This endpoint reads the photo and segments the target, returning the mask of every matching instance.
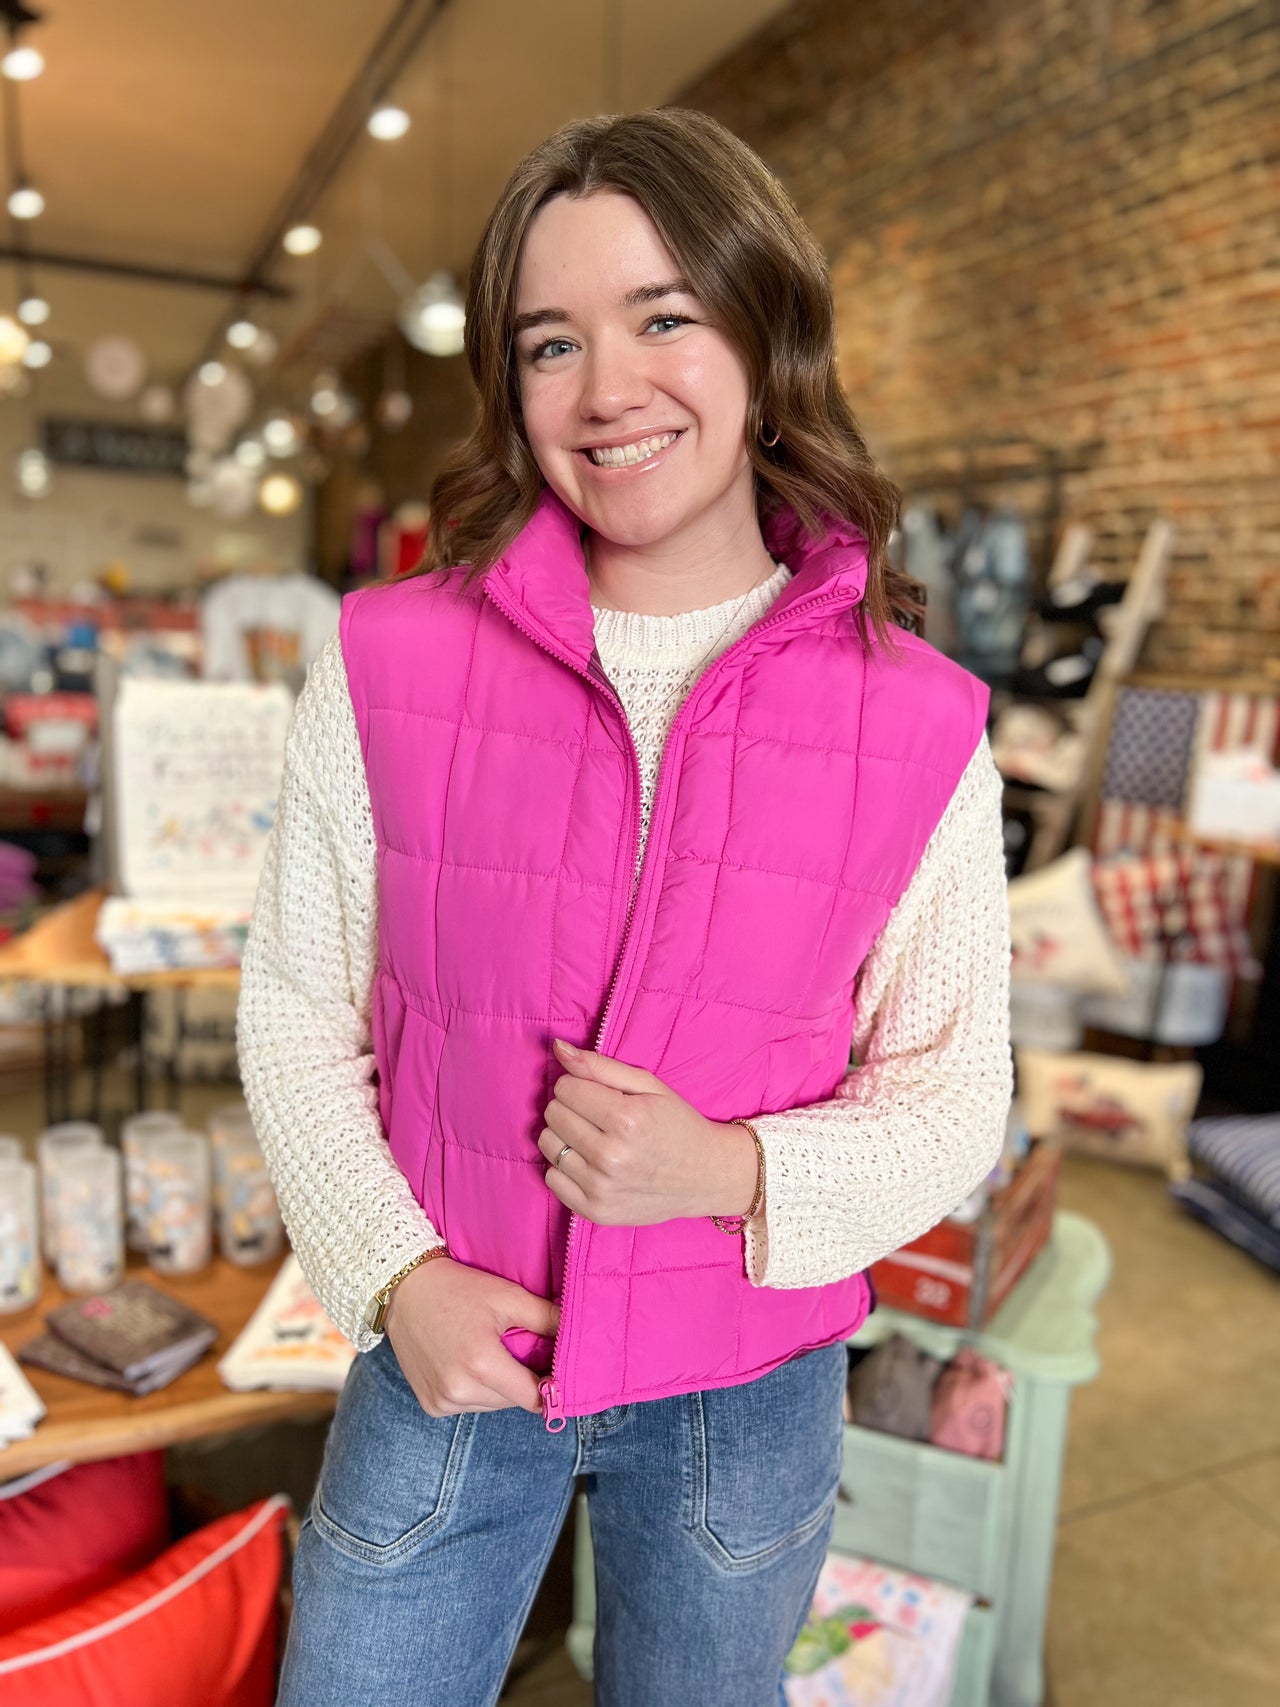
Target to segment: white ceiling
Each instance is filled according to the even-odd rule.
[[[400,0],[48,0],[46,20],[24,37],[46,56],[46,73],[19,88],[27,174],[46,196],[46,213],[25,228],[33,248],[239,277],[327,119],[392,16]],[[617,66],[612,99],[623,110],[667,101],[784,6],[770,0],[451,0],[386,95],[411,113],[411,131],[393,144],[361,135],[310,216],[325,234],[319,254],[302,260],[280,254],[268,277],[296,292],[288,304],[259,302],[254,316],[288,343],[343,305],[360,321],[392,321],[395,297],[378,269],[356,262],[364,230],[380,233],[415,278],[443,264],[460,271],[504,178],[527,149],[563,122],[607,108],[606,61]],[[45,333],[56,352],[29,400],[0,402],[0,409],[130,414],[94,398],[81,376],[82,351],[100,333],[124,333],[139,341],[154,379],[179,380],[231,314],[233,295],[49,269],[36,268],[36,284],[54,310]],[[0,312],[13,310],[15,268],[0,262]]]

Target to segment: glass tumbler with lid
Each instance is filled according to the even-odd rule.
[[[104,1145],[88,1148],[63,1166],[60,1177],[56,1231],[56,1270],[59,1282],[67,1291],[86,1293],[102,1291],[116,1285],[123,1277],[124,1254],[121,1155],[116,1149]]]
[[[126,1118],[121,1125],[121,1146],[124,1162],[125,1196],[125,1237],[129,1249],[144,1252],[148,1249],[147,1218],[150,1193],[149,1155],[154,1139],[186,1130],[181,1116],[169,1111],[146,1111]]]
[[[56,1260],[56,1230],[60,1177],[65,1165],[74,1164],[75,1158],[86,1150],[103,1147],[102,1127],[90,1122],[64,1122],[48,1127],[37,1140],[37,1155],[40,1175],[41,1197],[41,1239],[46,1261],[52,1266]]]
[[[157,1135],[150,1143],[148,1159],[150,1194],[147,1217],[148,1261],[159,1274],[177,1274],[193,1272],[206,1266],[211,1256],[211,1193],[209,1144],[203,1134],[185,1130],[168,1135]]]
[[[283,1246],[284,1230],[265,1159],[251,1131],[226,1136],[215,1152],[215,1195],[220,1249],[225,1258],[238,1266],[248,1266],[277,1257]]]
[[[36,1165],[27,1159],[0,1160],[0,1313],[10,1313],[24,1309],[35,1303],[40,1291],[40,1263],[38,1245],[38,1190]]]

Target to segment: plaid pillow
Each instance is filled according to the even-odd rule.
[[[1257,978],[1261,973],[1238,907],[1233,905],[1222,859],[1191,849],[1180,849],[1156,855],[1121,855],[1094,863],[1092,874],[1098,904],[1114,942],[1125,952],[1139,958],[1158,952],[1162,938],[1174,938],[1169,944],[1169,958],[1218,966],[1237,976]]]

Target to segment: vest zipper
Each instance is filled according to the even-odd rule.
[[[595,1045],[598,1050],[610,1012],[639,887],[636,872],[640,824],[640,796],[641,782],[638,758],[621,700],[606,678],[582,669],[567,655],[550,646],[519,617],[505,600],[494,596],[486,577],[485,592],[515,626],[543,650],[591,682],[616,706],[629,751],[631,763],[632,829],[630,848],[630,895],[617,957]],[[554,1340],[551,1375],[539,1384],[545,1428],[549,1433],[560,1433],[566,1426],[559,1372],[563,1325],[569,1312],[576,1273],[573,1261],[581,1219],[571,1210],[567,1230],[561,1301],[561,1321]]]
[[[490,592],[487,577],[484,591],[515,625],[542,649],[596,685],[617,707],[632,759],[632,790],[631,891],[620,946],[594,1047],[599,1052],[630,943],[630,931],[644,875],[650,866],[648,845],[636,873],[640,819],[640,777],[638,757],[621,700],[606,679],[583,670],[566,655],[550,646],[514,613],[510,605]],[[554,1340],[551,1375],[538,1384],[546,1432],[559,1433],[566,1427],[560,1371],[561,1345],[576,1275],[573,1261],[580,1218],[571,1211],[566,1240],[560,1323]],[[654,802],[650,831],[651,844],[672,738],[695,694],[713,674],[749,637],[770,626],[789,620],[800,609],[806,610],[843,598],[844,594],[831,592],[800,600],[786,610],[757,623],[715,659],[692,686],[668,730],[655,779]]]

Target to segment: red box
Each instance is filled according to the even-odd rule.
[[[1040,1142],[1033,1146],[1013,1179],[992,1197],[979,1219],[966,1225],[948,1219],[900,1250],[872,1265],[871,1272],[879,1302],[948,1325],[975,1329],[985,1327],[1050,1236],[1061,1157],[1058,1148]]]

